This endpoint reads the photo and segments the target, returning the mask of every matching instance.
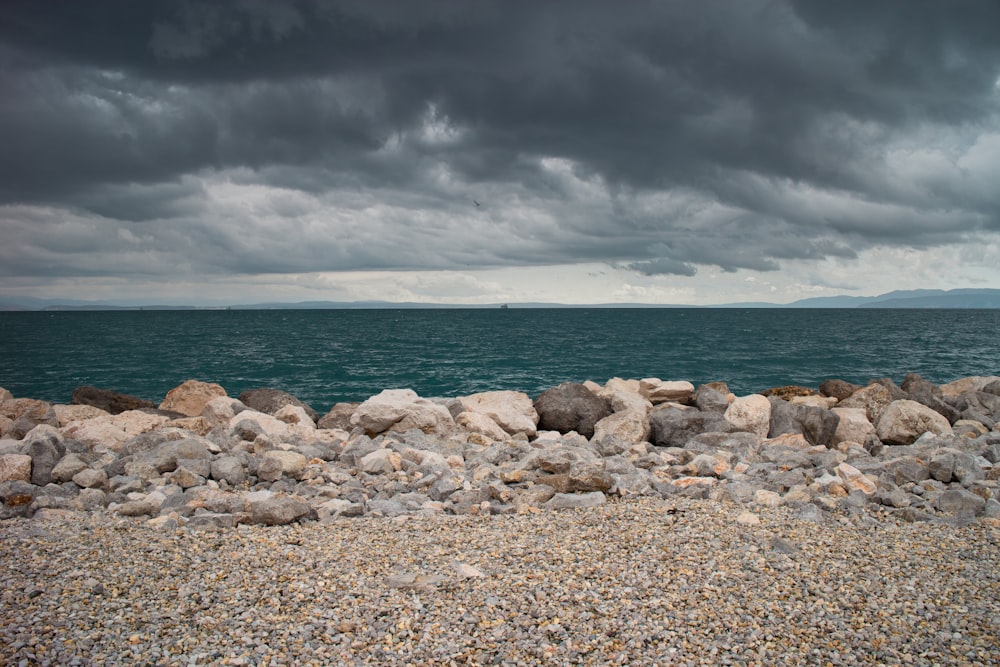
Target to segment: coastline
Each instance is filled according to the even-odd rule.
[[[863,387],[832,379],[815,388],[788,386],[737,397],[722,382],[702,385],[653,378],[559,385],[534,398],[509,390],[430,400],[408,390],[386,390],[360,403],[337,404],[324,416],[286,393],[262,388],[233,399],[219,385],[191,380],[175,388],[156,406],[106,389],[80,388],[69,406],[0,394],[0,483],[3,590],[0,658],[9,663],[223,665],[330,664],[356,665],[461,664],[996,664],[1000,619],[1000,377],[974,376],[938,386],[911,374],[900,385],[881,379]]]

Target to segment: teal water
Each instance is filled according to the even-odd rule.
[[[861,383],[882,376],[900,382],[907,372],[916,372],[938,384],[969,375],[1000,374],[1000,310],[590,309],[572,309],[36,312],[0,313],[0,385],[16,395],[66,403],[75,387],[88,384],[158,401],[182,381],[193,378],[221,384],[232,397],[249,388],[270,387],[285,390],[323,411],[337,401],[362,400],[386,388],[410,387],[423,396],[454,396],[495,389],[517,389],[533,396],[564,381],[605,381],[611,377],[685,379],[697,384],[722,379],[739,395],[789,383],[814,386],[831,377]]]

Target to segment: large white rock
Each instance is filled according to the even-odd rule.
[[[271,415],[248,409],[240,412],[230,419],[228,428],[245,440],[252,441],[259,435],[263,434],[273,438],[282,439],[288,436],[293,432],[289,424]]]
[[[394,451],[386,448],[380,448],[369,453],[362,457],[359,462],[362,470],[369,474],[388,474],[402,469],[402,459],[401,455]]]
[[[469,433],[477,433],[488,437],[489,439],[497,441],[503,441],[508,439],[509,434],[503,429],[490,417],[485,414],[477,412],[464,411],[455,419],[457,426]]]
[[[770,427],[771,403],[767,398],[759,394],[753,394],[745,396],[736,397],[726,410],[724,414],[724,418],[734,431],[742,431],[752,433],[763,438],[767,437]]]
[[[74,421],[80,421],[105,416],[110,416],[110,413],[100,408],[89,405],[68,405],[54,404],[52,407],[56,414],[60,426],[65,426]]]
[[[513,391],[489,391],[458,398],[465,411],[477,413],[486,415],[508,434],[524,433],[530,438],[536,435],[539,418],[530,397],[525,393]]]
[[[169,421],[168,417],[135,410],[113,415],[104,415],[91,419],[70,422],[67,426],[61,429],[62,434],[66,437],[75,439],[95,451],[119,451],[123,444],[137,435],[155,430]]]
[[[926,432],[930,432],[939,435],[948,435],[952,433],[951,426],[946,418],[930,408],[912,400],[903,399],[891,402],[879,420],[877,427],[877,435],[884,443],[900,445],[909,445]]]
[[[227,426],[234,416],[240,412],[247,409],[245,405],[237,399],[226,396],[218,396],[206,402],[200,414],[212,427],[221,426]]]
[[[640,381],[640,393],[654,405],[669,402],[690,403],[695,389],[692,383],[688,381],[664,381],[657,378],[645,378]]]
[[[877,437],[876,427],[869,421],[865,408],[844,408],[836,407],[831,409],[840,419],[833,439],[834,445],[846,441],[860,443],[864,443],[873,437]]]
[[[420,397],[412,389],[391,389],[385,390],[361,403],[350,418],[352,426],[359,427],[371,434],[379,434],[390,430],[403,432],[413,429],[418,429],[426,433],[448,434],[454,431],[455,423],[448,409],[441,405]]]
[[[973,376],[960,379],[940,386],[943,396],[953,398],[958,396],[968,391],[978,391],[988,384],[994,381],[1000,380],[1000,376]]]
[[[610,379],[603,387],[599,387],[593,392],[598,396],[609,400],[615,412],[624,412],[629,411],[637,413],[648,413],[653,404],[641,393],[640,380],[624,380],[618,377]]]
[[[626,442],[637,443],[649,440],[651,427],[648,414],[643,407],[642,411],[626,410],[616,412],[598,421],[594,427],[594,435],[592,440],[597,441],[607,436],[613,436],[618,439]]]
[[[188,380],[169,391],[158,409],[176,412],[192,417],[200,416],[205,405],[208,401],[214,398],[227,395],[225,389],[216,383],[207,383],[195,380]]]
[[[279,450],[271,450],[264,453],[262,459],[262,465],[279,472],[278,478],[285,476],[295,478],[300,478],[307,465],[307,460],[305,456],[299,452]]]

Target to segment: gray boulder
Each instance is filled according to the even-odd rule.
[[[651,442],[657,446],[666,447],[685,447],[691,439],[704,433],[715,432],[726,433],[729,429],[729,424],[721,413],[715,412],[706,412],[694,409],[688,409],[669,406],[655,408],[650,415],[651,433]]]
[[[223,456],[211,462],[210,473],[211,478],[220,481],[224,481],[233,486],[239,485],[246,481],[246,470],[240,458],[236,456]]]
[[[570,509],[591,508],[604,504],[607,500],[605,494],[599,491],[592,491],[594,492],[577,494],[571,493],[556,493],[551,499],[544,503],[544,506],[549,509]]]
[[[170,472],[176,468],[178,459],[210,459],[212,456],[206,443],[199,439],[188,438],[180,440],[174,440],[165,442],[143,456],[143,460],[155,467],[158,472]]]
[[[909,373],[904,380],[901,387],[907,394],[908,398],[924,405],[944,416],[953,425],[961,416],[961,412],[944,400],[943,395],[939,387],[915,373]]]
[[[289,393],[280,390],[267,388],[246,390],[239,395],[239,400],[250,409],[267,414],[274,415],[282,408],[289,405],[303,408],[312,420],[316,422],[319,414],[310,406]]]
[[[861,387],[852,383],[838,379],[828,379],[819,385],[819,393],[824,396],[837,398],[839,400],[843,400],[848,398]]]
[[[44,486],[52,481],[52,471],[61,458],[67,453],[61,434],[53,427],[46,425],[41,425],[36,427],[25,436],[22,452],[32,458],[31,483],[40,486]]]
[[[552,430],[564,433],[575,431],[587,438],[594,436],[594,424],[613,413],[611,403],[608,399],[599,397],[582,384],[566,382],[544,392],[534,402],[534,408],[539,417],[538,430]]]
[[[934,501],[934,507],[943,513],[953,515],[971,514],[976,515],[982,514],[986,506],[986,500],[978,495],[963,488],[952,488],[940,494]]]
[[[694,397],[695,406],[702,411],[724,413],[730,405],[726,395],[717,389],[704,383],[696,391]]]
[[[794,404],[772,396],[770,400],[772,406],[769,437],[773,438],[785,434],[802,434],[811,445],[830,447],[835,445],[835,436],[840,417],[830,410],[818,407],[800,404]]]
[[[289,496],[271,496],[252,500],[249,504],[252,523],[271,526],[288,524],[309,516],[312,512],[310,505],[301,499]]]

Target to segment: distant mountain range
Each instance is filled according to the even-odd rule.
[[[700,306],[663,304],[596,304],[510,303],[510,308],[678,308],[831,308],[844,309],[867,308],[950,309],[1000,309],[1000,289],[955,289],[951,290],[917,290],[895,291],[871,297],[841,296],[807,298],[785,304],[762,302],[745,302]],[[242,304],[225,307],[200,307],[184,305],[128,305],[70,300],[38,299],[25,297],[0,300],[0,311],[50,311],[227,310],[356,309],[475,308],[480,309],[498,308],[506,304],[440,304],[407,302],[365,301],[346,302],[314,301],[291,303],[266,303]]]

